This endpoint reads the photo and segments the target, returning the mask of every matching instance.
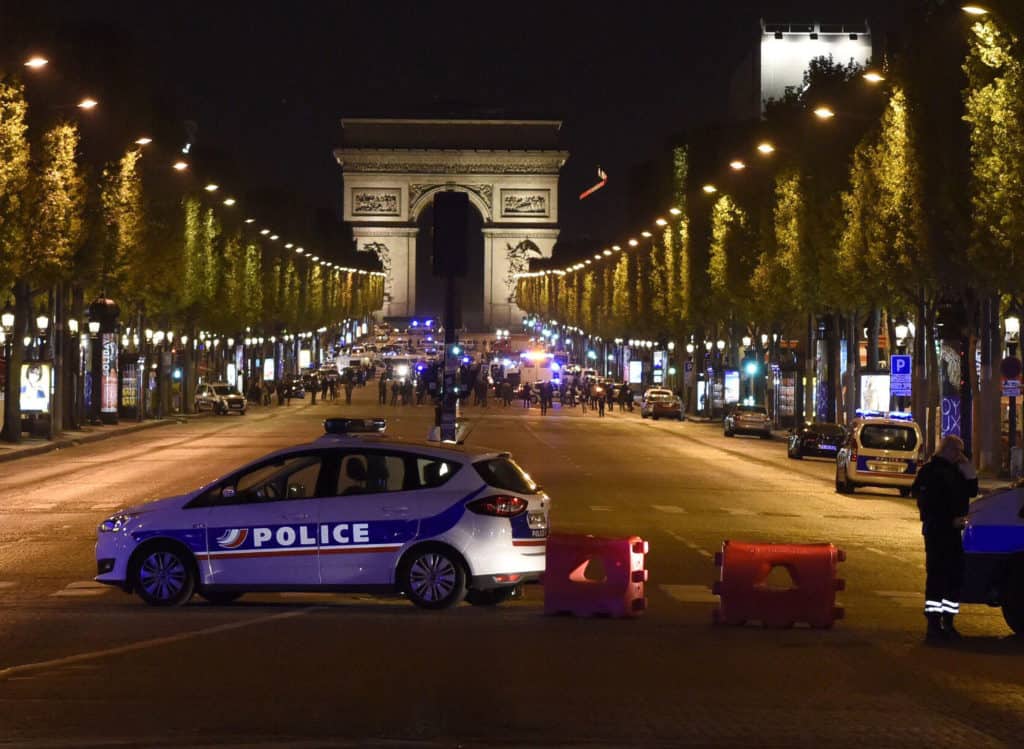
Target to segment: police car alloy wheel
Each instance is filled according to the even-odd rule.
[[[134,565],[133,588],[146,603],[159,606],[175,606],[187,602],[194,592],[195,578],[191,561],[185,553],[169,545],[157,544],[144,549]]]
[[[462,563],[453,552],[444,547],[429,545],[414,549],[403,563],[400,574],[400,581],[402,589],[414,604],[424,609],[445,609],[456,605],[466,596],[466,574]]]

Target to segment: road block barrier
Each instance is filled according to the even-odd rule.
[[[545,614],[571,614],[579,616],[601,615],[615,617],[632,617],[638,615],[648,607],[644,592],[648,576],[644,561],[649,549],[648,543],[636,535],[626,538],[602,538],[589,535],[553,534],[548,537],[546,548],[546,566],[543,578]]]
[[[715,565],[721,568],[719,580],[713,584],[712,592],[720,597],[720,606],[713,612],[716,623],[741,625],[749,621],[758,621],[767,627],[789,627],[796,623],[806,623],[813,627],[830,628],[836,620],[843,618],[843,609],[835,605],[835,593],[845,589],[845,581],[837,577],[837,563],[845,561],[846,553],[830,543],[816,544],[759,544],[725,540],[721,551],[715,555]],[[783,568],[791,579],[792,587],[775,587],[767,580],[775,568]]]

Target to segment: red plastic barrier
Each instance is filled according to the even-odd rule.
[[[553,534],[548,537],[546,548],[546,567],[543,579],[545,614],[572,614],[580,616],[602,615],[616,617],[631,617],[639,615],[648,605],[643,591],[648,575],[644,565],[649,543],[636,536],[613,539],[585,535]]]
[[[721,598],[720,607],[713,613],[716,623],[743,624],[749,621],[760,621],[764,626],[787,627],[799,622],[805,622],[813,627],[830,628],[835,620],[843,618],[843,608],[835,606],[835,592],[845,588],[845,581],[836,577],[838,563],[845,560],[845,553],[829,543],[796,545],[747,543],[726,540],[723,544],[722,551],[715,556],[715,564],[721,568],[719,581],[714,584],[712,591]],[[766,582],[772,570],[777,567],[786,568],[792,580],[793,587],[780,589],[768,586]]]

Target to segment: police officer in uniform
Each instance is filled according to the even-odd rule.
[[[921,519],[926,553],[926,581],[924,613],[928,621],[926,640],[930,642],[959,639],[960,635],[954,626],[954,617],[959,611],[959,595],[962,582],[964,564],[961,532],[968,512],[970,498],[978,494],[977,477],[972,464],[965,454],[963,441],[958,436],[948,435],[940,442],[938,452],[918,471],[911,492],[916,497]]]

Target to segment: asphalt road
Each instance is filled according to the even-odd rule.
[[[470,409],[471,443],[510,450],[552,496],[555,531],[641,536],[650,542],[647,613],[631,620],[542,616],[543,588],[531,585],[523,599],[492,609],[463,606],[441,613],[422,612],[401,600],[352,595],[253,595],[221,608],[201,602],[166,611],[93,583],[95,525],[120,507],[188,490],[266,451],[316,437],[324,415],[389,415],[392,434],[424,436],[432,413],[425,407],[377,408],[367,387],[351,407],[301,403],[179,424],[0,465],[0,746],[138,745],[617,746],[1021,746],[1024,734],[1024,651],[994,609],[965,605],[959,628],[970,638],[956,649],[922,645],[923,550],[913,503],[888,490],[860,490],[853,496],[835,495],[828,461],[787,461],[782,442],[723,437],[719,425],[642,421],[638,415],[524,411],[521,407]],[[832,541],[849,555],[839,569],[848,586],[839,596],[847,615],[830,630],[713,626],[710,584],[718,576],[711,557],[725,539],[788,542]]]

